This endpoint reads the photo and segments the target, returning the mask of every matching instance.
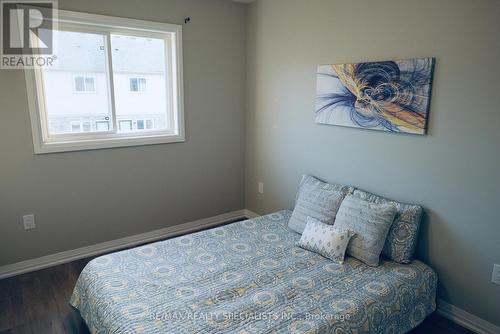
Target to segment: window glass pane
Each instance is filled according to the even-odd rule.
[[[105,43],[106,37],[100,34],[62,31],[53,31],[54,45],[58,57],[51,66],[43,67],[42,71],[45,93],[45,102],[47,111],[49,134],[61,134],[75,132],[77,127],[72,122],[85,120],[92,123],[105,118],[112,119],[108,89],[108,81],[106,71]],[[87,126],[89,132],[100,130]],[[91,94],[74,94],[80,92],[94,92]]]
[[[131,78],[130,81],[130,91],[134,92],[138,91],[138,83],[137,78]]]
[[[146,89],[146,79],[144,78],[138,78],[138,87],[139,91],[145,91]]]
[[[84,78],[82,77],[75,77],[75,89],[76,91],[81,92],[85,91]]]
[[[94,78],[92,77],[86,77],[85,80],[85,87],[86,91],[91,92],[95,91],[94,82]]]
[[[137,129],[144,129],[144,120],[137,120]]]
[[[80,132],[81,130],[81,126],[80,122],[71,122],[71,132]]]
[[[96,131],[109,131],[110,127],[109,125],[109,121],[105,120],[103,121],[96,121]]]
[[[149,129],[153,129],[154,127],[154,121],[152,120],[146,120],[146,128]]]
[[[111,35],[111,45],[113,61],[113,74],[115,94],[115,105],[117,118],[126,119],[150,119],[155,121],[150,123],[150,128],[145,122],[142,127],[136,123],[136,128],[130,131],[155,130],[163,130],[172,128],[167,97],[167,81],[165,40],[158,38],[149,38],[121,35]],[[118,131],[129,131],[120,129]]]
[[[119,120],[119,131],[124,132],[128,132],[132,131],[132,121],[130,120]]]
[[[82,123],[82,127],[84,132],[90,132],[91,130],[91,123],[87,121]]]

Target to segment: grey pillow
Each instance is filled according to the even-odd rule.
[[[334,190],[342,193],[345,195],[354,193],[354,188],[349,186],[337,184],[333,184],[325,182],[315,177],[310,175],[305,174],[301,176],[301,180],[299,184],[299,188],[296,197],[296,201],[300,193],[300,189],[305,185],[311,185],[317,187],[315,188],[330,190]]]
[[[391,203],[396,206],[397,212],[395,219],[388,233],[382,253],[386,257],[396,262],[406,264],[411,262],[412,260],[417,243],[418,233],[423,210],[421,206],[401,203],[359,190],[355,190],[353,195],[364,200],[380,204],[387,203]]]
[[[304,185],[302,187],[288,225],[291,229],[299,233],[303,233],[307,223],[307,217],[311,217],[325,224],[333,225],[336,214],[344,197],[342,193],[334,190],[320,189],[311,185]]]
[[[288,224],[289,228],[299,233],[303,233],[306,225],[308,216],[317,219],[323,223],[333,225],[339,206],[346,194],[353,191],[351,187],[326,183],[308,175],[304,175],[301,180],[294,210]]]
[[[352,256],[371,266],[379,266],[379,258],[385,242],[386,237],[396,214],[396,208],[392,203],[380,204],[369,202],[353,196],[349,194],[343,201],[338,211],[335,224],[335,227],[341,230],[350,230],[356,233],[352,238],[347,249],[347,254]]]

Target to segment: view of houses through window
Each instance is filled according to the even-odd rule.
[[[43,68],[43,74],[49,133],[54,134],[97,132],[107,132],[112,130],[116,124],[118,132],[166,130],[172,126],[168,116],[165,44],[163,39],[121,35],[110,35],[109,42],[104,34],[60,30],[53,32],[59,59],[54,67]],[[106,66],[106,43],[110,43],[113,69],[109,71]],[[110,74],[113,80],[116,122],[114,122],[110,97],[111,93]]]
[[[105,132],[110,130],[110,124],[109,120],[99,120],[94,122],[90,121],[71,121],[71,133],[86,132]],[[134,120],[129,119],[125,120],[119,120],[118,123],[119,130],[123,132],[128,132],[136,130],[152,130],[155,128],[153,119],[136,119]]]

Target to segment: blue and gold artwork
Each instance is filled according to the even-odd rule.
[[[317,73],[316,116],[316,123],[353,127],[403,133],[426,134],[434,64],[434,58],[417,58],[419,59],[357,63],[319,66]]]

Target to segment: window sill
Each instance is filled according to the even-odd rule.
[[[34,150],[36,154],[41,154],[63,152],[104,149],[113,148],[151,145],[171,143],[185,142],[185,138],[184,135],[164,135],[146,136],[141,136],[120,138],[113,138],[81,140],[72,142],[71,141],[57,142],[45,142],[40,145],[35,145]]]

